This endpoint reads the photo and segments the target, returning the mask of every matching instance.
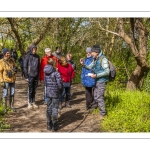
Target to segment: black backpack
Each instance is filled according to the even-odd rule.
[[[114,81],[116,76],[116,68],[111,61],[108,60],[108,61],[110,72],[108,77],[109,81]],[[102,64],[102,60],[104,57],[104,56],[100,58],[100,66]]]

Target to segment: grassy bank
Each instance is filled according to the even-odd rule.
[[[101,130],[105,132],[150,132],[150,94],[149,94],[145,92],[141,92],[137,91],[133,92],[129,92],[120,90],[115,90],[107,92],[106,92],[105,96],[107,112],[108,112],[108,117],[105,119],[103,121],[101,125]]]

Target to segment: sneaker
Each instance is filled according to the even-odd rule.
[[[32,109],[32,105],[30,104],[28,104],[28,109]]]
[[[60,111],[62,108],[62,104],[63,103],[59,102],[59,107]]]
[[[32,105],[34,109],[37,109],[38,107],[34,102]]]
[[[70,106],[69,101],[66,102],[66,107],[71,108],[71,104]]]

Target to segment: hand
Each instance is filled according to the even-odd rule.
[[[80,60],[80,64],[83,65],[84,65],[84,59],[82,57]]]
[[[5,87],[5,83],[3,82],[0,83],[0,84],[3,89]]]
[[[29,82],[29,79],[24,79],[28,82]]]
[[[96,74],[94,74],[90,76],[92,77],[90,78],[96,78]]]

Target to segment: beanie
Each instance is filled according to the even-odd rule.
[[[49,52],[52,50],[50,48],[46,48],[45,50],[45,54],[47,52]]]
[[[97,44],[93,45],[93,46],[91,51],[94,52],[100,53],[101,51],[100,46]]]
[[[87,47],[86,49],[86,53],[90,53],[91,51],[91,47]]]
[[[7,52],[11,52],[6,48],[5,47],[2,51],[2,52],[4,56]]]

